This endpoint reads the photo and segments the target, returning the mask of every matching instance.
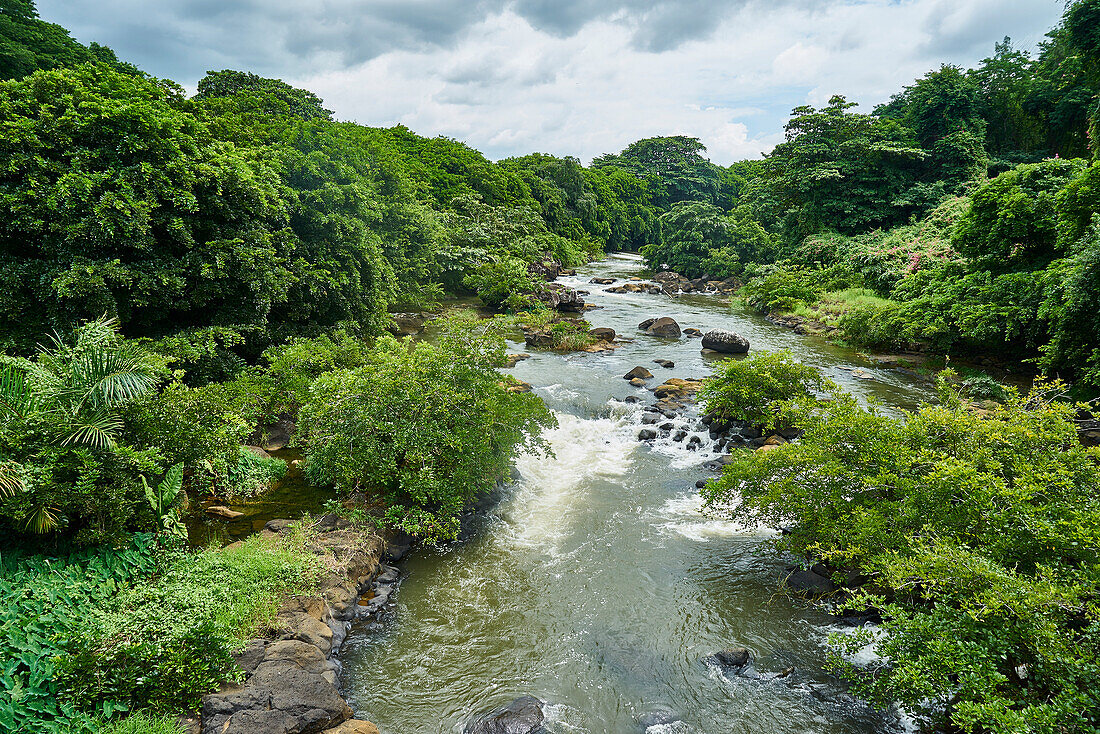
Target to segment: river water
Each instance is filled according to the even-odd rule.
[[[545,700],[548,732],[629,733],[820,733],[904,731],[897,712],[878,712],[846,696],[837,682],[821,671],[828,634],[839,629],[818,609],[776,593],[786,563],[766,551],[766,532],[700,514],[695,480],[711,475],[699,466],[708,456],[666,439],[649,446],[636,440],[642,406],[653,402],[651,392],[630,386],[621,376],[637,364],[652,369],[656,378],[709,375],[713,358],[701,356],[699,339],[664,340],[639,334],[637,324],[647,317],[672,316],[684,327],[733,329],[749,339],[754,350],[788,349],[852,392],[892,406],[911,407],[930,396],[928,383],[913,375],[877,367],[854,352],[781,328],[711,295],[678,296],[606,293],[588,278],[646,275],[638,257],[618,254],[561,281],[592,292],[585,299],[604,308],[586,313],[593,326],[609,326],[635,342],[601,355],[534,352],[511,372],[531,384],[557,415],[559,427],[548,434],[555,457],[523,456],[517,463],[518,477],[472,539],[445,547],[419,550],[409,560],[384,629],[353,628],[343,650],[345,692],[358,716],[375,722],[384,734],[436,734],[460,732],[472,716],[529,694]],[[735,645],[748,647],[754,654],[753,676],[726,674],[704,660],[710,653]],[[674,360],[675,369],[663,369],[652,362],[659,358]],[[643,399],[638,405],[621,401],[631,394]],[[792,667],[796,672],[779,679],[775,674]]]

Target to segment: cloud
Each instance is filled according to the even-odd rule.
[[[991,52],[993,44],[1006,35],[1033,46],[1061,15],[1061,0],[323,0],[182,0],[171,2],[55,0],[41,9],[45,18],[71,28],[80,40],[103,42],[152,73],[177,79],[191,88],[207,69],[237,68],[277,77],[318,92],[339,117],[371,125],[404,124],[422,134],[456,137],[495,158],[538,151],[588,159],[646,136],[682,134],[700,137],[717,163],[758,156],[782,139],[782,127],[793,106],[822,103],[840,93],[869,109],[940,63],[973,64]]]

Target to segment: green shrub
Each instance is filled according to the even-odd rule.
[[[791,409],[814,398],[814,392],[831,388],[832,384],[820,375],[816,368],[797,362],[789,351],[755,353],[743,359],[729,359],[716,369],[714,375],[706,381],[700,395],[707,412],[727,420],[741,420],[773,428],[788,418]]]
[[[0,686],[6,694],[0,697],[0,730],[25,734],[78,734],[96,731],[94,716],[109,716],[124,708],[120,701],[105,701],[84,710],[63,697],[64,687],[59,684],[59,672],[69,654],[68,643],[80,635],[94,615],[133,583],[150,579],[160,568],[156,546],[151,536],[139,534],[121,549],[98,548],[55,558],[4,551],[0,556],[0,661]]]
[[[862,670],[836,656],[832,664],[852,681],[854,692],[879,703],[896,702],[931,719],[947,718],[957,730],[997,734],[1093,732],[1100,717],[1100,606],[1100,454],[1078,443],[1073,406],[1047,402],[1039,391],[1026,401],[1009,389],[1005,406],[987,418],[977,417],[941,382],[944,404],[893,418],[863,407],[851,396],[839,396],[805,417],[803,438],[768,454],[737,455],[722,477],[704,490],[708,503],[742,522],[784,530],[773,539],[779,550],[830,564],[841,578],[866,579],[868,585],[845,607],[879,609],[884,621],[878,629],[833,639],[842,650],[852,651],[870,643],[883,660]]]
[[[107,707],[148,708],[156,712],[196,707],[202,694],[215,690],[221,682],[236,679],[240,673],[231,656],[233,649],[270,623],[287,596],[308,590],[321,572],[316,556],[303,548],[253,536],[234,549],[212,549],[177,556],[153,582],[128,587],[100,602],[98,608],[86,610],[84,619],[67,646],[69,654],[59,662],[61,696],[82,710],[97,711]]]
[[[529,274],[526,262],[515,257],[503,257],[495,261],[484,263],[465,276],[464,284],[475,292],[488,307],[495,308],[506,308],[513,311],[526,310],[537,303],[535,295],[544,288],[541,279]]]
[[[225,494],[248,497],[263,493],[274,483],[285,476],[287,468],[286,462],[278,458],[260,456],[247,449],[241,449],[237,462],[228,466],[225,484]]]
[[[302,409],[300,427],[307,439],[306,471],[311,481],[347,492],[360,489],[378,492],[386,501],[388,523],[431,540],[454,537],[458,528],[457,516],[469,501],[499,480],[520,448],[539,447],[538,434],[543,427],[553,425],[553,417],[536,395],[507,392],[495,368],[504,364],[504,324],[458,315],[439,321],[441,335],[438,344],[400,342],[386,335],[378,340],[369,363],[355,370],[340,370],[320,376],[313,384],[309,401]]]

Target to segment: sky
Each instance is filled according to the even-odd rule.
[[[443,135],[461,140],[495,159],[534,152],[576,156],[585,162],[602,153],[617,152],[636,139],[660,135],[689,135],[701,139],[716,164],[759,157],[782,139],[783,125],[796,105],[823,105],[833,94],[843,94],[867,112],[916,78],[946,62],[969,67],[992,54],[993,44],[1009,35],[1018,48],[1034,48],[1062,14],[1064,0],[95,0],[38,0],[41,17],[67,27],[80,42],[100,42],[154,76],[176,80],[192,91],[207,70],[237,69],[282,79],[318,93],[338,118],[375,126],[402,124],[425,136]]]

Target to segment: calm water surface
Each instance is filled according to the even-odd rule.
[[[586,281],[594,275],[622,278],[645,273],[638,258],[622,254],[583,269],[563,282],[592,291],[586,300],[604,307],[586,314],[593,326],[610,326],[634,342],[605,355],[535,353],[511,372],[531,384],[556,413],[560,426],[549,434],[555,457],[522,456],[517,465],[518,478],[476,536],[465,543],[418,552],[408,561],[391,618],[382,632],[354,629],[343,650],[345,692],[359,717],[374,721],[384,734],[437,734],[459,732],[473,715],[529,693],[547,702],[548,730],[557,733],[848,733],[904,730],[895,712],[876,712],[847,697],[821,669],[831,625],[825,614],[775,593],[785,563],[764,551],[765,532],[701,515],[694,481],[708,475],[699,465],[707,457],[666,440],[650,447],[636,441],[641,406],[653,402],[650,392],[630,387],[621,376],[636,365],[645,365],[658,377],[700,377],[709,374],[714,359],[701,356],[699,339],[666,340],[639,335],[636,325],[646,317],[671,315],[684,327],[734,329],[748,338],[754,350],[786,348],[852,392],[895,406],[912,407],[930,395],[928,385],[912,375],[878,368],[851,351],[773,325],[709,295],[678,297],[607,293]],[[732,644],[747,646],[755,655],[756,678],[724,674],[702,658]],[[671,371],[652,364],[657,357],[676,361]],[[772,676],[792,665],[797,672],[783,680]],[[862,367],[875,379],[860,379],[851,368]],[[636,406],[621,401],[631,394],[645,400]]]

